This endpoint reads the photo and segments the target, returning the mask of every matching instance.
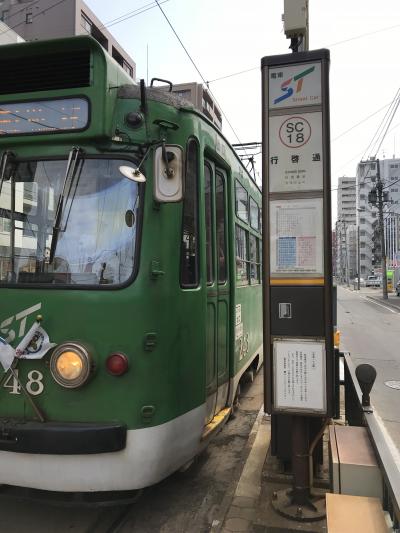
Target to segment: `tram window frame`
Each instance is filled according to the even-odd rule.
[[[250,226],[254,229],[258,231],[260,230],[260,208],[256,201],[255,201],[251,195],[250,194],[249,201],[249,216]],[[256,214],[256,218],[254,221],[253,215],[254,211]],[[255,222],[255,224],[252,223]]]
[[[200,152],[198,140],[194,138],[190,138],[187,143],[186,150],[185,187],[185,193],[183,202],[182,215],[181,243],[180,260],[180,284],[183,289],[189,289],[198,287],[200,282],[199,249],[199,170]],[[192,218],[195,244],[194,253],[193,271],[191,273],[188,258],[185,259],[184,236],[185,238],[185,215],[190,207],[188,199],[188,192],[192,194]],[[190,282],[184,282],[185,272],[185,264],[186,266],[186,274],[193,275],[193,280]],[[189,153],[194,146],[194,154]],[[194,155],[194,161],[192,160],[191,155]],[[188,248],[185,252],[189,252]],[[193,164],[190,168],[191,162]]]
[[[138,183],[138,214],[136,218],[137,229],[135,243],[135,253],[133,270],[130,276],[124,282],[117,284],[100,284],[96,285],[90,284],[51,284],[38,282],[32,283],[25,283],[5,282],[0,280],[0,288],[11,288],[19,290],[23,290],[31,288],[49,290],[77,291],[81,290],[98,291],[113,291],[125,289],[134,283],[138,276],[140,265],[143,230],[144,207],[145,183]],[[110,153],[105,154],[85,155],[85,160],[94,159],[119,160],[136,165],[140,162],[135,156],[125,154],[120,156]],[[63,155],[53,155],[51,156],[43,156],[35,158],[29,157],[22,157],[17,159],[17,162],[24,162],[33,160],[37,162],[44,161],[64,161],[67,163],[68,159]]]
[[[237,178],[235,181],[235,211],[238,218],[248,223],[249,219],[249,194],[246,188],[242,185]],[[243,193],[244,192],[246,200],[245,208],[246,206],[245,216],[242,215],[243,211],[239,209],[240,205],[240,201],[244,205],[243,199],[239,198],[239,193]]]
[[[235,252],[236,274],[236,284],[244,286],[249,285],[250,278],[249,275],[249,264],[248,237],[249,232],[237,223],[235,226]],[[240,235],[244,236],[244,246],[239,246],[239,242],[243,240]],[[239,253],[244,250],[244,256],[242,257]],[[241,269],[240,277],[238,276],[239,270]],[[242,275],[245,270],[245,276]],[[242,267],[245,266],[245,269]]]
[[[248,241],[249,251],[249,263],[250,284],[255,285],[260,283],[260,270],[261,265],[260,260],[259,239],[255,234],[249,233]],[[251,243],[251,242],[255,243],[253,249]],[[252,255],[252,251],[254,251],[254,256]],[[255,275],[253,276],[253,271]]]
[[[217,250],[218,254],[217,261],[217,272],[218,284],[224,284],[228,281],[227,254],[227,209],[225,197],[226,185],[226,180],[222,172],[217,170],[215,174],[215,192],[216,214],[216,230]],[[221,179],[222,189],[222,195],[219,195],[218,190],[218,180]],[[219,229],[219,223],[220,219],[223,223],[222,233]],[[221,212],[219,212],[219,207],[222,207]],[[223,237],[223,241],[221,244],[221,237]]]
[[[213,211],[214,207],[213,192],[213,186],[214,182],[213,177],[213,170],[211,166],[208,162],[204,162],[204,200],[205,232],[205,244],[206,266],[206,278],[207,286],[212,286],[215,280],[214,257],[213,230],[214,232],[213,219]],[[208,193],[207,195],[206,179],[206,169],[209,173],[209,184]]]

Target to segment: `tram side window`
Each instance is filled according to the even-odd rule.
[[[247,222],[249,217],[248,208],[248,194],[245,188],[240,184],[237,179],[235,184],[236,202],[236,213],[238,217]]]
[[[240,226],[236,225],[236,279],[238,285],[247,285],[249,281],[249,262],[248,257],[247,244],[248,232],[243,229]]]
[[[254,235],[250,234],[249,237],[249,242],[250,264],[250,284],[258,284],[260,281],[260,260],[258,243],[258,239]]]
[[[227,279],[227,266],[226,261],[227,257],[226,248],[225,207],[225,184],[223,176],[217,172],[216,177],[216,220],[217,238],[218,260],[218,283],[225,283]]]
[[[250,209],[250,226],[254,229],[259,230],[260,228],[260,211],[259,207],[255,201],[251,196],[250,199],[249,203]]]
[[[212,223],[212,181],[211,168],[206,164],[204,168],[205,190],[205,214],[206,236],[206,258],[207,280],[207,284],[210,285],[213,283],[214,279],[213,258],[213,254],[212,231],[213,228]]]
[[[187,154],[185,185],[185,197],[183,205],[182,237],[181,248],[181,258],[180,281],[182,287],[187,288],[196,287],[199,282],[199,254],[198,249],[199,245],[198,228],[198,149],[196,141],[193,139],[188,142]]]

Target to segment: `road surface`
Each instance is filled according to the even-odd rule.
[[[363,290],[359,293],[342,287],[338,287],[338,326],[341,332],[341,350],[349,351],[355,366],[361,363],[368,363],[373,365],[377,372],[377,378],[371,394],[371,400],[396,446],[400,451],[400,389],[394,389],[387,386],[384,382],[400,380],[400,310],[387,305],[383,302],[375,302],[371,297],[379,297],[380,292]]]

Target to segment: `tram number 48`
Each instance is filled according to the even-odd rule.
[[[43,374],[36,370],[31,370],[27,376],[27,381],[25,385],[25,388],[30,395],[35,396],[39,395],[43,392],[44,388],[43,379]],[[17,368],[14,372],[15,372],[15,377],[11,372],[6,380],[3,385],[4,388],[10,389],[9,394],[21,394],[21,387],[16,377],[19,372]]]

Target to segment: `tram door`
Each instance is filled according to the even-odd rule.
[[[210,422],[214,415],[226,406],[229,389],[229,304],[230,292],[228,255],[227,192],[226,172],[216,167],[210,160],[205,162],[205,210],[207,289],[207,322],[206,335],[207,343],[206,366],[206,386],[207,406],[206,423]]]

